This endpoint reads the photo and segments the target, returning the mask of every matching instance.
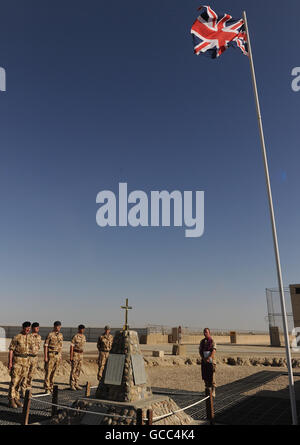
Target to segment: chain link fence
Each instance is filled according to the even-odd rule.
[[[269,328],[277,327],[281,335],[283,332],[283,328],[282,313],[280,299],[280,293],[278,288],[266,288],[266,295],[268,315],[267,314],[266,320],[269,324]],[[285,286],[284,291],[285,299],[288,324],[288,330],[290,334],[291,334],[294,327],[294,323],[293,316],[291,298],[289,288]]]
[[[229,336],[231,331],[237,332],[237,334],[254,335],[262,334],[263,335],[268,332],[265,330],[237,329],[235,328],[227,329],[215,328],[209,327],[212,335]],[[148,334],[165,334],[167,335],[172,334],[172,329],[176,326],[156,325],[147,325],[146,330]],[[189,326],[181,326],[182,334],[189,335],[202,335],[203,331],[206,326],[193,327]]]

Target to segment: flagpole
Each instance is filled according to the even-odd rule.
[[[273,236],[274,247],[277,271],[278,284],[280,293],[280,297],[284,334],[289,383],[289,389],[293,426],[298,424],[296,403],[293,373],[292,369],[291,354],[289,341],[288,326],[283,284],[281,267],[275,218],[273,203],[269,171],[267,155],[264,135],[262,119],[259,100],[255,71],[251,45],[246,13],[244,10],[243,16],[247,37],[249,57],[251,70],[254,93],[260,134],[261,145],[263,157],[265,173],[269,204],[270,214]]]

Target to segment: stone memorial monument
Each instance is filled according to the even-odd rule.
[[[91,414],[87,414],[81,419],[81,424],[124,425],[137,424],[137,409],[142,410],[143,416],[146,419],[148,410],[152,410],[154,418],[172,413],[178,409],[177,405],[170,397],[163,395],[153,395],[145,367],[144,359],[140,349],[139,340],[137,332],[129,329],[128,318],[128,311],[133,308],[128,305],[128,299],[126,299],[126,305],[121,307],[125,312],[125,322],[123,330],[115,332],[112,348],[104,369],[104,371],[96,392],[96,398],[86,399],[86,409],[92,411],[106,412],[107,416],[99,416]],[[155,425],[189,424],[193,423],[193,419],[183,411],[179,413],[173,414],[161,419],[154,423]]]
[[[101,379],[95,396],[100,399],[107,399],[112,401],[125,402],[134,402],[147,399],[153,395],[147,377],[144,360],[140,350],[139,340],[137,332],[129,329],[128,320],[128,310],[132,308],[128,304],[128,299],[126,299],[126,306],[122,306],[122,309],[125,309],[125,324],[123,330],[115,333],[112,348],[110,353]]]

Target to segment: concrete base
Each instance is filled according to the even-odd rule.
[[[135,403],[109,401],[97,399],[88,399],[80,400],[76,403],[80,408],[95,412],[104,413],[117,416],[113,417],[109,416],[100,416],[96,414],[83,414],[79,422],[78,423],[82,425],[136,425],[136,415],[138,409],[142,409],[143,414],[143,418],[147,418],[147,410],[152,409],[154,418],[172,412],[179,409],[178,405],[170,398],[166,396],[153,396],[147,400],[134,402]],[[181,413],[174,414],[158,421],[153,422],[153,425],[187,425],[194,424],[194,420],[183,411],[179,412]],[[125,416],[132,417],[127,419]]]
[[[174,344],[172,348],[172,355],[186,355],[186,346],[181,344]]]
[[[157,350],[152,352],[152,356],[155,357],[163,358],[164,356],[164,351],[160,350]]]

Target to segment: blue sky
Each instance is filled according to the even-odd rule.
[[[115,2],[66,0],[10,0],[2,2],[0,21],[0,65],[7,71],[7,93],[0,93],[0,128],[1,152],[0,175],[1,228],[0,271],[1,324],[16,324],[28,319],[47,324],[58,318],[66,325],[84,324],[91,326],[123,323],[120,307],[126,296],[134,307],[131,325],[158,324],[253,329],[265,329],[265,287],[276,287],[276,274],[263,168],[248,59],[237,50],[230,49],[217,61],[193,55],[190,27],[197,15],[198,3],[168,0],[145,3],[135,0]],[[254,0],[216,0],[210,4],[217,11],[230,13],[238,19],[246,8],[251,34],[265,128],[285,285],[299,282],[299,160],[299,94],[291,90],[291,68],[300,66],[298,22],[300,4],[295,0],[286,2]],[[108,189],[117,192],[119,182],[127,182],[130,190],[205,190],[205,232],[202,238],[185,238],[182,228],[101,228],[96,225],[96,195],[101,190]]]

